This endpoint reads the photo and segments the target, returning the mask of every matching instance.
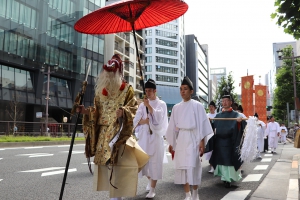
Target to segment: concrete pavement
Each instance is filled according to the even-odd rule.
[[[300,196],[299,193],[299,182],[300,178],[299,174],[300,174],[299,170],[300,160],[300,150],[294,147],[294,144],[292,140],[288,140],[287,144],[279,144],[277,149],[277,153],[280,153],[280,159],[278,159],[273,167],[265,178],[249,199],[252,200],[298,200]]]

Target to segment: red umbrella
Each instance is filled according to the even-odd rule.
[[[74,27],[76,31],[87,34],[107,34],[112,33],[133,31],[136,49],[138,55],[138,51],[135,33],[135,30],[139,30],[145,28],[159,25],[165,23],[169,22],[179,17],[185,13],[188,9],[188,5],[182,0],[122,0],[122,1],[106,6],[95,11],[83,17],[76,22]],[[145,94],[143,78],[140,62],[139,55],[138,60],[139,64],[142,86]]]

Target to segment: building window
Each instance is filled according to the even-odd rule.
[[[156,53],[161,54],[175,56],[177,56],[178,51],[168,49],[160,48],[156,47]]]
[[[178,34],[174,33],[169,32],[160,30],[156,30],[156,35],[159,36],[160,36],[173,39],[177,39],[177,35]]]
[[[145,31],[146,36],[152,36],[152,29],[150,29],[148,30]]]
[[[177,48],[177,42],[174,42],[161,39],[156,39],[156,44],[165,46]]]
[[[152,43],[152,38],[147,38],[149,39],[145,39],[145,44],[147,45],[151,45]]]
[[[157,65],[156,66],[156,70],[157,72],[161,72],[168,73],[177,74],[178,70],[177,68],[168,67]]]
[[[145,75],[145,79],[146,81],[150,79],[152,79],[152,75],[151,74],[149,75]]]
[[[146,63],[151,63],[152,61],[152,56],[147,56],[145,60],[146,60]]]
[[[156,81],[168,82],[177,83],[178,81],[178,77],[168,76],[160,75],[156,75]]]
[[[169,64],[173,65],[177,65],[177,59],[166,58],[162,57],[156,56],[156,62]]]
[[[146,47],[146,52],[147,54],[151,54],[152,52],[152,47],[148,47],[147,49]]]
[[[145,65],[145,71],[148,72],[152,72],[152,66],[151,65],[147,65],[146,67]]]

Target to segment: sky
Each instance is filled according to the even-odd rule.
[[[247,76],[247,68],[248,70],[248,75],[254,75],[254,80],[255,84],[259,84],[259,76],[261,76],[261,83],[264,84],[265,82],[264,78],[273,65],[273,56],[272,43],[296,41],[292,36],[284,33],[283,28],[276,26],[276,20],[272,20],[270,16],[276,9],[274,6],[274,0],[209,0],[184,0],[189,6],[188,10],[185,14],[185,34],[194,34],[197,38],[200,44],[208,44],[209,68],[227,67],[227,74],[231,71],[235,81],[235,92],[241,94],[241,89],[239,85],[242,76]]]

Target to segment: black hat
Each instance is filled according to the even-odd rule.
[[[154,80],[152,79],[148,79],[148,80],[145,84],[145,88],[149,88],[156,89],[156,84]]]
[[[238,110],[240,110],[243,114],[243,109],[241,105],[239,105],[237,109]]]
[[[259,118],[258,114],[256,113],[255,112],[254,117]]]
[[[213,101],[212,100],[209,104],[209,107],[211,105],[215,107],[216,108],[215,102]]]
[[[200,102],[200,100],[198,96],[196,95],[191,98],[193,99]]]
[[[224,95],[223,94],[222,99],[227,98],[231,100],[232,102],[232,99],[230,95]]]
[[[190,80],[188,76],[185,76],[181,84],[182,85],[186,85],[191,89],[189,90],[193,90],[193,84],[191,80]]]

